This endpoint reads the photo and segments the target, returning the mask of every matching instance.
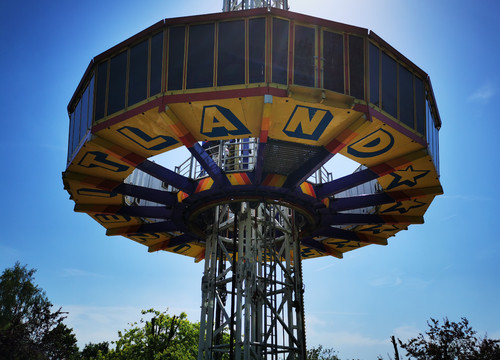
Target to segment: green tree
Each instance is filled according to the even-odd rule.
[[[425,335],[421,333],[415,338],[410,339],[404,343],[398,339],[401,347],[407,351],[407,356],[419,360],[500,360],[500,340],[492,340],[485,337],[481,339],[476,336],[476,332],[471,327],[467,319],[463,317],[459,323],[451,322],[445,317],[441,325],[438,320],[432,319],[427,322],[429,329]]]
[[[86,344],[84,348],[81,352],[79,357],[83,360],[93,360],[98,359],[109,352],[109,343],[107,342],[101,342],[96,344],[90,343]]]
[[[306,356],[307,360],[340,360],[337,354],[338,353],[332,349],[334,348],[323,348],[322,344],[317,346],[318,347],[313,347],[306,351]]]
[[[149,359],[162,360],[189,360],[197,358],[199,334],[199,324],[188,322],[187,316],[184,312],[177,316],[172,316],[165,312],[160,312],[151,308],[150,310],[143,310],[141,314],[152,316],[151,320],[147,320],[141,319],[140,323],[135,323],[131,324],[131,328],[122,332],[118,332],[119,339],[115,342],[116,348],[111,350],[103,358],[112,360],[130,359],[145,360]]]
[[[35,285],[33,276],[36,270],[27,268],[16,263],[14,267],[5,269],[0,278],[0,354],[7,359],[69,359],[79,353],[76,344],[76,338],[71,329],[67,328],[62,322],[65,316],[61,309],[52,312],[52,305],[42,289]]]

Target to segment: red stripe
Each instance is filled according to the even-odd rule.
[[[240,174],[243,179],[246,185],[247,184],[251,184],[251,180],[250,179],[246,173],[240,173]]]
[[[121,160],[130,165],[135,166],[145,161],[147,159],[135,153],[131,153],[121,158]]]
[[[260,138],[259,136],[260,143],[267,143],[268,139],[268,131],[261,131],[260,134]]]
[[[162,104],[162,98],[158,98],[137,107],[131,110],[127,111],[92,127],[92,133],[96,133],[104,129],[112,126],[125,120],[159,106]]]
[[[193,146],[196,142],[195,138],[194,137],[191,133],[187,133],[187,134],[181,137],[180,138],[181,141],[185,146],[189,148]]]
[[[105,180],[101,182],[96,184],[92,183],[90,183],[100,189],[112,192],[117,186],[121,184],[121,183],[115,181],[109,180]]]
[[[345,144],[342,143],[336,139],[334,139],[329,143],[327,144],[326,148],[330,153],[334,154],[338,153],[341,149],[345,147]]]
[[[388,163],[383,163],[372,167],[370,167],[370,170],[376,173],[377,175],[382,176],[386,175],[394,171],[395,171],[395,169],[387,164]]]

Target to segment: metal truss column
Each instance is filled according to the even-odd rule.
[[[226,359],[250,360],[259,359],[286,360],[305,359],[305,344],[302,278],[300,252],[293,210],[282,206],[259,203],[245,203],[218,206],[213,227],[207,239],[204,275],[202,279],[202,312],[200,324],[199,360]]]

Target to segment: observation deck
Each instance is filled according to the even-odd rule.
[[[373,32],[366,29],[273,8],[262,8],[163,20],[92,59],[68,106],[70,129],[67,169],[63,174],[65,188],[76,203],[75,211],[87,213],[105,228],[108,235],[122,235],[148,247],[149,251],[165,250],[202,260],[205,253],[205,236],[214,206],[242,202],[266,202],[284,205],[297,211],[301,218],[301,252],[304,259],[328,255],[341,258],[345,252],[371,244],[386,245],[388,238],[412,224],[423,224],[423,215],[436,195],[440,195],[438,133],[441,123],[429,76]],[[182,146],[187,147],[193,158],[188,173],[147,159]],[[336,154],[340,154],[360,164],[360,168],[352,174],[335,180],[320,170]]]

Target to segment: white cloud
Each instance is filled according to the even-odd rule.
[[[392,277],[394,276],[383,276],[376,278],[372,279],[369,283],[370,286],[378,287],[379,286],[397,286],[403,283],[399,276]]]
[[[487,102],[494,96],[495,92],[493,85],[490,83],[486,83],[469,96],[468,101],[473,102]]]
[[[83,305],[66,305],[62,309],[69,314],[65,322],[68,326],[73,329],[81,349],[89,342],[96,343],[104,341],[109,341],[117,340],[117,332],[128,327],[128,324],[140,320],[141,316],[141,309],[132,306],[116,307],[82,306]]]

